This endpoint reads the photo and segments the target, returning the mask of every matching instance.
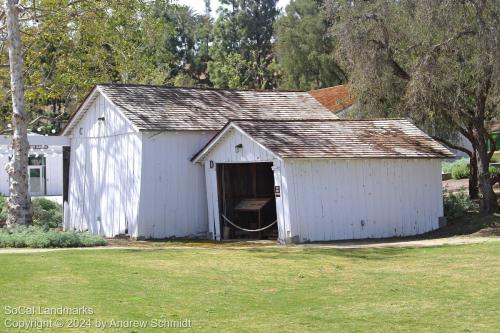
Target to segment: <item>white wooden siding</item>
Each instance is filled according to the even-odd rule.
[[[2,147],[2,154],[0,154],[0,194],[3,196],[8,196],[10,191],[9,190],[9,177],[6,170],[5,169],[6,166],[9,161],[8,155],[9,157],[9,155],[7,147]]]
[[[149,238],[182,237],[206,237],[208,230],[207,202],[204,171],[203,167],[198,164],[194,164],[189,160],[214,136],[213,132],[184,131],[180,132],[143,132],[141,194],[139,220],[139,235]]]
[[[276,157],[270,152],[264,148],[245,134],[233,128],[230,128],[224,137],[219,140],[217,144],[213,146],[211,150],[204,160],[214,160],[218,163],[229,163],[236,162],[234,163],[257,162],[272,162]],[[242,148],[237,153],[235,146],[241,144],[242,144]]]
[[[290,222],[289,235],[301,241],[311,241],[372,238],[415,235],[438,228],[439,219],[443,214],[441,179],[441,161],[428,159],[373,159],[343,160],[323,159],[305,160],[285,160],[286,167],[287,195],[289,203],[288,218]]]
[[[65,228],[69,229],[88,230],[94,233],[109,236],[113,236],[125,232],[126,227],[132,236],[138,236],[137,222],[138,206],[140,194],[142,135],[136,131],[128,120],[119,112],[103,97],[99,96],[91,106],[85,115],[72,131],[71,136],[71,150],[69,184],[69,218],[65,223]],[[104,120],[97,119],[104,116]]]
[[[49,196],[62,196],[63,192],[63,162],[62,147],[52,147],[54,148],[49,148],[47,154],[45,154],[46,158],[46,194]]]
[[[205,169],[205,176],[208,206],[208,221],[209,231],[215,240],[221,240],[220,227],[220,219],[218,203],[217,172],[217,164],[224,163],[259,163],[268,162],[273,163],[273,168],[275,183],[276,186],[281,186],[281,168],[282,164],[280,160],[269,151],[247,135],[234,128],[230,128],[225,135],[218,140],[216,145],[211,148],[203,158]],[[283,210],[283,201],[287,199],[281,194],[276,200],[279,239],[285,241],[285,236],[284,232],[285,228]],[[236,151],[235,147],[241,143],[242,148]],[[210,161],[214,162],[213,168],[210,168]]]
[[[43,154],[46,159],[45,177],[46,195],[51,196],[62,196],[63,192],[63,169],[62,146],[49,146],[49,148],[42,150],[34,149],[30,150],[30,154]],[[5,169],[6,164],[8,163],[10,151],[9,146],[2,146],[0,149],[0,195],[7,196],[9,195],[9,177]]]

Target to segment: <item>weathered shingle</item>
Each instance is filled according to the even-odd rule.
[[[445,147],[428,136],[409,121],[402,119],[389,119],[385,120],[334,120],[276,121],[236,120],[231,123],[235,125],[254,139],[280,157],[285,158],[446,158],[453,157],[452,153]]]
[[[98,85],[99,90],[121,109],[139,130],[220,130],[228,120],[237,118],[254,119],[309,119],[313,118],[330,119],[336,119],[334,115],[307,92],[250,91],[203,89],[175,88],[160,86],[132,85]]]

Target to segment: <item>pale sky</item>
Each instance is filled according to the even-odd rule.
[[[178,3],[192,7],[195,11],[201,14],[205,12],[205,9],[204,0],[177,0]],[[220,4],[218,0],[211,0],[211,2],[212,16],[216,16],[217,9],[218,9]],[[278,3],[278,8],[283,8],[291,1],[289,0],[279,0]]]

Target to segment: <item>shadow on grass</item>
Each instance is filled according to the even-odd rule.
[[[408,252],[417,248],[378,248],[356,249],[348,248],[344,249],[324,248],[325,249],[317,248],[277,248],[267,249],[263,248],[261,249],[250,249],[242,250],[253,254],[260,259],[271,260],[277,259],[281,260],[298,261],[314,257],[337,257],[364,260],[385,260],[397,257],[399,258],[408,256]]]

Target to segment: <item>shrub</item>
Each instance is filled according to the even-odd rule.
[[[442,173],[448,173],[450,172],[453,179],[461,179],[468,178],[470,173],[470,163],[468,158],[463,158],[454,162],[443,162],[442,167]],[[500,172],[500,171],[494,167],[490,166],[488,171],[493,174]]]
[[[57,228],[62,227],[63,219],[63,213],[62,206],[58,203],[48,199],[44,198],[32,198],[33,216],[33,225],[40,226],[46,228]]]
[[[7,199],[4,197],[0,195],[0,227],[2,227],[5,223],[7,219],[8,212]]]
[[[468,178],[470,173],[469,167],[470,167],[468,159],[461,159],[457,161],[452,164],[451,169],[451,175],[453,179],[459,179]]]
[[[80,247],[101,246],[106,245],[106,240],[100,236],[94,235],[87,232],[48,230],[45,228],[37,226],[33,226],[29,227],[17,227],[12,229],[0,228],[0,247],[14,247],[53,248],[57,247],[61,248],[76,247]]]
[[[44,198],[32,198],[33,218],[33,225],[42,227],[46,229],[51,228],[58,228],[62,227],[63,219],[63,212],[62,205],[54,201]],[[0,196],[0,227],[5,224],[7,217],[8,210],[7,205],[7,198]]]
[[[443,197],[444,203],[444,214],[451,219],[454,219],[462,217],[468,212],[474,209],[474,203],[470,199],[467,193],[462,189],[458,192],[445,192]]]

